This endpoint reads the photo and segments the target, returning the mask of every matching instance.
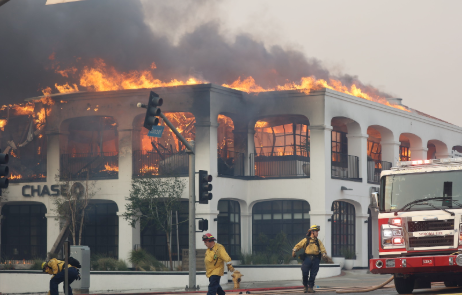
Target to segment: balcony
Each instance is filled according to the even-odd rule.
[[[368,183],[375,184],[379,184],[380,182],[380,175],[383,170],[390,170],[392,166],[392,162],[380,161],[368,160],[367,165],[367,179]]]
[[[189,161],[188,154],[184,151],[177,153],[162,153],[144,150],[133,151],[133,178],[146,177],[185,177],[189,175]]]
[[[331,178],[336,179],[340,179],[356,181],[361,181],[361,178],[359,178],[359,158],[356,156],[348,155],[337,153],[332,153],[331,170]]]
[[[45,182],[47,173],[47,158],[46,153],[36,154],[31,154],[23,153],[22,154],[20,150],[16,150],[11,153],[9,164],[10,174],[8,177],[11,183],[32,182]]]
[[[237,177],[241,177],[245,176],[245,156],[243,153],[232,151],[222,149],[218,149],[217,153],[219,158],[217,159],[218,165],[218,175],[221,176]]]
[[[66,180],[82,180],[89,179],[93,180],[108,179],[117,179],[119,170],[118,163],[118,152],[108,152],[106,153],[96,154],[86,153],[64,154],[61,155],[60,170],[61,179]]]
[[[310,177],[310,158],[305,155],[284,155],[280,156],[270,155],[266,155],[260,154],[256,156],[251,153],[250,158],[251,171],[255,170],[255,177],[268,178],[281,178],[288,177],[286,178],[301,177]]]

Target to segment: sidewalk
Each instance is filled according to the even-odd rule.
[[[346,271],[342,271],[342,275],[334,277],[319,279],[315,281],[316,286],[320,288],[351,287],[365,287],[378,285],[390,278],[390,275],[380,275],[368,274],[366,270],[350,270]],[[240,285],[240,289],[252,289],[267,288],[269,289],[274,288],[279,289],[282,287],[286,287],[291,289],[294,287],[298,287],[302,288],[301,275],[300,271],[300,278],[294,278],[294,280],[288,281],[258,282],[245,282],[245,276]],[[142,294],[157,293],[157,294],[174,292],[177,294],[185,293],[185,289],[184,288],[169,289],[155,288],[157,289],[139,290],[109,291],[95,293],[100,295],[107,294]],[[222,284],[223,289],[232,292],[233,288],[233,283]],[[206,293],[208,289],[201,289],[196,294]]]

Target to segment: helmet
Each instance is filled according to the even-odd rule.
[[[320,226],[316,225],[312,225],[309,230],[310,231],[320,231]]]
[[[205,241],[214,241],[216,240],[214,236],[212,234],[208,233],[206,233],[206,234],[202,236],[202,240]]]
[[[47,263],[45,262],[43,262],[42,265],[41,264],[43,271],[47,265]]]

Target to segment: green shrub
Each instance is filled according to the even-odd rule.
[[[132,250],[130,253],[129,261],[133,264],[136,270],[148,271],[152,271],[167,270],[167,267],[165,266],[161,263],[152,255],[143,249],[140,249],[136,250]]]
[[[355,259],[356,257],[356,253],[350,248],[345,247],[341,249],[341,255],[347,259]]]
[[[33,260],[33,263],[30,269],[31,270],[42,270],[42,264],[45,260],[37,258]]]
[[[92,255],[90,263],[91,265],[91,270],[106,271],[124,271],[129,270],[129,269],[125,261],[121,260],[118,260],[112,257],[107,257],[103,255]]]

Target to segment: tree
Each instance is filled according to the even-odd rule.
[[[132,188],[130,192],[130,196],[126,205],[126,210],[123,214],[124,219],[130,222],[131,226],[135,227],[138,221],[143,231],[147,226],[153,225],[158,229],[164,232],[166,236],[170,265],[170,270],[173,270],[170,235],[172,228],[179,224],[173,224],[173,212],[179,210],[180,206],[181,197],[185,187],[185,182],[177,177],[170,177],[166,178],[137,178],[132,180]]]
[[[65,226],[69,226],[69,231],[72,237],[73,245],[81,245],[81,243],[85,217],[85,211],[89,203],[89,200],[96,194],[95,187],[95,182],[90,182],[87,177],[83,184],[81,182],[73,181],[69,178],[61,179],[57,174],[56,179],[61,185],[61,195],[54,197],[52,202],[55,206],[54,211],[57,213],[60,220],[65,222]]]

